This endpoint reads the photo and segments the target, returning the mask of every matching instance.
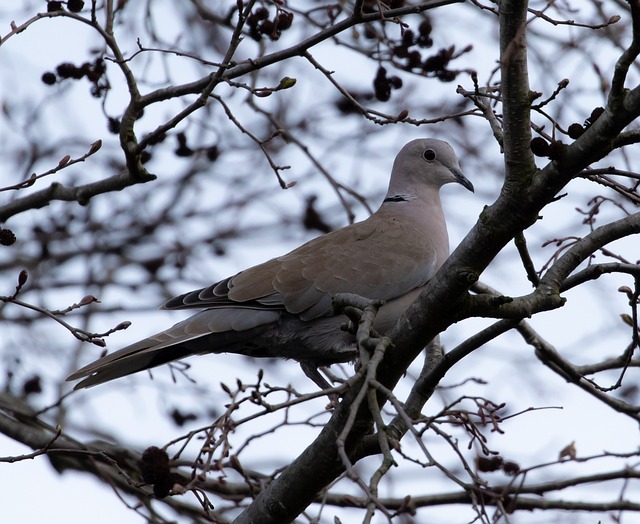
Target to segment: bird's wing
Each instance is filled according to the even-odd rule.
[[[425,284],[437,268],[437,253],[435,247],[415,223],[382,214],[377,214],[362,222],[345,227],[310,241],[288,254],[253,267],[206,288],[194,291],[170,300],[164,307],[168,309],[209,308],[241,308],[251,310],[272,310],[283,309],[308,321],[326,314],[331,311],[331,297],[337,293],[348,292],[372,299],[391,300]]]

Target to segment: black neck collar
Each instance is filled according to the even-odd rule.
[[[408,201],[409,200],[406,196],[402,195],[393,195],[395,196],[388,197],[384,199],[383,203],[404,202]]]

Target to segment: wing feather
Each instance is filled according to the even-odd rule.
[[[419,227],[410,220],[389,217],[375,220],[369,219],[336,231],[310,241],[288,254],[253,267],[205,288],[176,297],[165,304],[164,309],[219,308],[249,308],[253,310],[283,310],[309,320],[328,314],[331,309],[331,296],[341,292],[351,292],[372,299],[391,300],[425,284],[437,269],[438,254]]]

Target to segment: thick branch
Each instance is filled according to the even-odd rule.
[[[540,287],[558,291],[562,288],[568,288],[576,285],[576,281],[569,281],[569,287],[565,284],[569,276],[579,265],[605,245],[618,239],[640,233],[640,213],[633,215],[599,227],[582,239],[577,242],[558,259],[542,278]],[[589,274],[585,273],[581,278]]]
[[[150,175],[144,180],[134,179],[127,170],[107,178],[81,186],[73,187],[65,186],[59,183],[53,183],[47,188],[36,192],[24,197],[16,199],[0,208],[0,222],[4,222],[9,218],[27,210],[45,207],[55,200],[72,202],[76,202],[85,206],[94,196],[120,190],[139,183],[154,180],[156,176]]]
[[[630,6],[632,23],[632,33],[633,37],[632,42],[628,49],[621,55],[616,64],[608,100],[608,105],[613,108],[616,109],[624,104],[625,98],[624,86],[630,66],[633,64],[640,53],[640,0],[627,0]]]
[[[500,19],[500,44],[501,56],[500,60],[503,113],[503,126],[505,130],[503,144],[505,159],[505,183],[503,191],[508,194],[512,192],[518,193],[529,182],[529,178],[536,170],[530,146],[531,139],[530,110],[531,97],[528,78],[527,63],[526,30],[527,0],[505,0],[500,3],[499,15]]]

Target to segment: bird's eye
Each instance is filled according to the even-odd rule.
[[[432,161],[436,158],[436,154],[434,150],[430,149],[426,149],[423,154],[423,156],[426,160],[431,161]]]

